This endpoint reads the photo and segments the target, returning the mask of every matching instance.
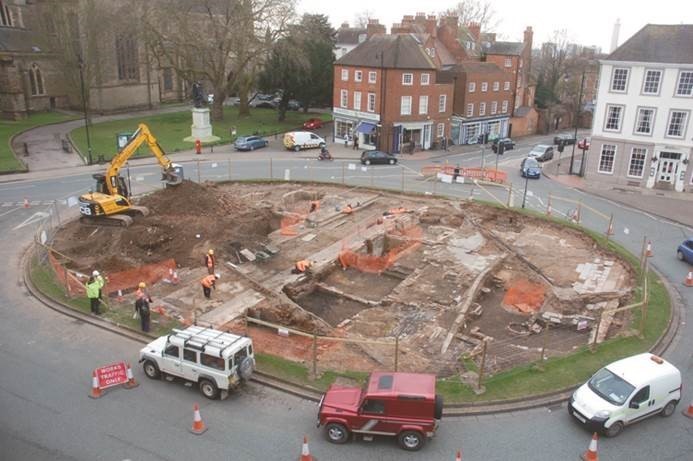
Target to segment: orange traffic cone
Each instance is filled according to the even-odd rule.
[[[98,378],[96,372],[97,371],[93,371],[92,382],[92,390],[90,394],[89,395],[90,398],[97,399],[101,397],[102,395],[101,388],[100,390]]]
[[[683,410],[682,413],[685,416],[689,418],[693,419],[693,399],[687,408],[688,409]]]
[[[199,435],[205,432],[207,428],[201,418],[198,404],[194,404],[194,418],[192,428],[189,430],[194,434]]]
[[[597,444],[598,439],[598,435],[595,431],[589,445],[588,450],[581,455],[581,459],[584,461],[598,461]]]
[[[302,446],[301,457],[300,455],[299,461],[317,461],[317,458],[316,458],[311,455],[310,455],[308,443],[307,438],[307,436],[304,436],[304,438]]]
[[[653,255],[652,246],[651,241],[648,241],[646,249],[646,257],[652,257]]]
[[[125,388],[130,389],[137,387],[139,385],[134,378],[134,376],[131,367],[129,363],[126,364],[127,367],[126,374],[128,380],[124,385]]]
[[[25,208],[29,208],[30,206],[28,199],[28,198],[25,197],[23,203],[23,207]]]
[[[455,461],[462,461],[462,459],[461,450],[458,450],[456,456]]]
[[[689,270],[689,271],[686,278],[684,282],[684,285],[688,287],[693,287],[693,270]]]

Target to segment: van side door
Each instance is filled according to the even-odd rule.
[[[384,435],[393,435],[397,433],[391,430],[387,421],[386,410],[386,400],[377,398],[366,398],[363,402],[360,408],[358,422],[352,426],[352,430],[356,432],[373,433]]]
[[[181,369],[182,373],[181,376],[185,379],[194,382],[198,381],[199,366],[198,355],[198,351],[193,349],[183,348],[183,359],[181,363]]]
[[[651,394],[651,390],[648,384],[634,393],[629,402],[624,419],[626,423],[631,423],[642,419],[659,410],[655,405],[655,400]]]
[[[182,376],[181,365],[180,347],[174,344],[168,343],[163,352],[164,357],[161,362],[160,369],[162,372],[177,376]]]

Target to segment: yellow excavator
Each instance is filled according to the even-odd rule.
[[[119,172],[122,167],[143,143],[147,143],[151,151],[156,157],[163,170],[162,179],[168,187],[180,184],[184,178],[182,166],[171,162],[166,155],[146,124],[139,124],[138,128],[120,152],[113,157],[105,174],[94,174],[93,177],[96,181],[96,186],[94,190],[79,197],[81,221],[86,224],[98,224],[122,226],[126,227],[133,223],[132,216],[137,215],[147,216],[149,212],[148,208],[133,205],[130,200],[130,192],[124,178],[120,176]]]

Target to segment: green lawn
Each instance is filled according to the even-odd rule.
[[[90,132],[93,154],[95,161],[102,154],[107,161],[112,157],[116,149],[116,134],[124,132],[135,132],[139,123],[146,123],[166,153],[172,153],[182,150],[188,150],[193,148],[193,143],[182,141],[191,134],[192,115],[189,109],[179,112],[139,117],[128,119],[94,124]],[[257,132],[266,136],[299,128],[307,118],[315,117],[330,120],[332,115],[287,111],[285,122],[277,123],[277,111],[270,109],[251,109],[250,117],[238,118],[237,107],[226,107],[224,114],[224,120],[220,122],[212,122],[213,134],[222,139],[215,144],[226,144],[231,142],[231,127],[236,127],[237,135],[248,135]],[[73,140],[83,154],[87,153],[86,133],[84,127],[73,130],[71,134]],[[149,155],[146,145],[140,149],[141,155]]]
[[[74,119],[76,117],[53,112],[31,114],[27,119],[16,121],[0,120],[0,172],[25,171],[24,165],[16,159],[11,150],[10,143],[11,137],[16,134],[29,128],[46,124],[65,121]]]

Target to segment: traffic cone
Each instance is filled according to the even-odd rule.
[[[684,282],[684,285],[688,287],[693,287],[693,270],[689,270],[689,271],[686,278]]]
[[[456,454],[456,456],[455,461],[462,461],[462,459],[461,450],[458,450]]]
[[[192,428],[189,430],[194,434],[199,435],[205,432],[207,428],[201,418],[198,404],[194,404],[194,418]]]
[[[28,199],[28,198],[25,197],[23,203],[23,207],[25,208],[29,208],[30,206]]]
[[[652,246],[651,241],[648,241],[646,249],[646,257],[652,257],[653,255]]]
[[[317,461],[317,458],[314,457],[310,454],[309,449],[307,438],[307,436],[304,436],[304,438],[302,446],[301,457],[300,455],[299,461]]]
[[[97,371],[93,371],[92,380],[92,390],[89,396],[90,398],[97,399],[101,397],[102,395],[101,388],[100,390],[98,378],[96,372]]]
[[[127,366],[127,370],[126,375],[128,380],[124,385],[125,388],[130,389],[137,387],[139,385],[134,378],[131,368],[130,364],[128,363],[125,365]]]
[[[688,407],[682,411],[682,414],[687,417],[693,419],[693,400],[692,400]]]
[[[598,435],[595,431],[589,445],[588,450],[581,455],[581,459],[584,461],[598,461],[597,444],[598,439]]]

